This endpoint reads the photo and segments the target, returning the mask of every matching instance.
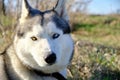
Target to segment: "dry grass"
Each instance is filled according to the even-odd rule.
[[[11,40],[12,36],[12,33],[13,35],[14,29],[15,19],[12,18],[7,16],[0,15],[0,46],[1,44],[0,48],[0,52],[4,52],[2,51],[10,44],[12,39]]]
[[[88,41],[87,41],[80,40],[76,42],[75,47],[75,52],[74,57],[72,63],[69,67],[70,73],[71,71],[72,76],[70,76],[68,77],[72,80],[120,80],[120,71],[119,73],[120,69],[120,49],[118,48],[114,48],[98,44],[92,43]]]
[[[119,38],[120,32],[120,16],[118,15],[97,16],[93,15],[92,16],[86,15],[82,15],[76,14],[78,15],[72,15],[72,19],[71,20],[73,32],[73,36],[75,43],[75,52],[74,57],[72,63],[69,68],[69,73],[71,73],[71,77],[70,75],[69,78],[71,80],[120,80],[120,42],[120,36]]]

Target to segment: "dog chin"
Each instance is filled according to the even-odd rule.
[[[42,68],[39,70],[45,73],[52,73],[61,71],[63,68],[60,68],[52,66],[47,66]]]
[[[52,65],[45,63],[43,64],[38,64],[39,66],[43,68],[56,66],[57,63],[51,64]]]
[[[39,70],[44,71],[42,72],[49,73],[58,72],[65,68],[67,66],[63,65],[59,65],[56,63],[52,65],[50,65],[46,63],[46,64],[39,65]]]
[[[49,67],[53,65],[50,65],[46,63],[47,64],[40,64],[39,66],[43,68],[45,67]]]

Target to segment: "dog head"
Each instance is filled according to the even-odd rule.
[[[19,22],[17,26],[14,42],[14,47],[17,55],[21,62],[25,65],[34,69],[44,71],[42,72],[48,73],[57,72],[63,69],[69,64],[70,60],[73,50],[73,43],[72,39],[70,35],[70,30],[68,18],[65,7],[65,0],[59,0],[54,8],[50,10],[44,11],[43,12],[39,10],[35,9],[34,9],[28,4],[27,0],[22,0],[22,7],[21,16],[19,20]]]

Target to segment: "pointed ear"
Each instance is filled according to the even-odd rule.
[[[66,0],[58,0],[56,6],[55,5],[55,10],[58,14],[58,15],[67,21],[69,21],[69,18],[67,12],[66,7],[65,3],[66,5]]]
[[[28,0],[22,0],[22,2],[21,15],[19,21],[21,23],[23,23],[24,22],[26,18],[29,14],[31,7],[27,1]]]

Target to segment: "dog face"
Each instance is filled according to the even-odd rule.
[[[67,18],[63,18],[63,10],[60,10],[62,11],[62,15],[60,15],[61,13],[59,9],[59,13],[57,10],[57,7],[55,11],[53,10],[42,12],[38,10],[31,8],[26,0],[24,0],[22,4],[22,9],[24,13],[21,13],[21,18],[19,19],[19,23],[18,23],[15,37],[14,42],[15,49],[18,57],[23,64],[31,68],[42,71],[46,73],[58,72],[66,67],[70,61],[73,50],[73,42],[71,36],[69,35],[70,31],[70,29]],[[57,3],[60,4],[62,0],[61,0]]]

